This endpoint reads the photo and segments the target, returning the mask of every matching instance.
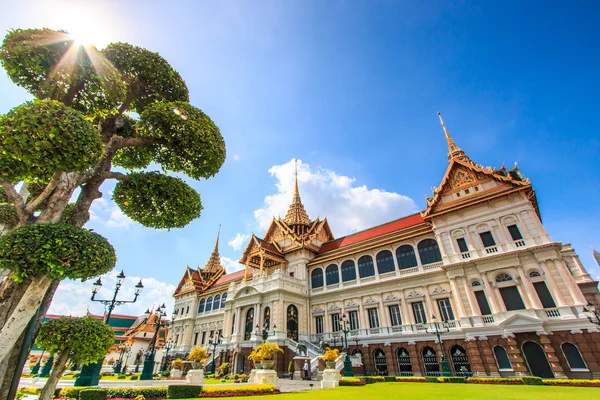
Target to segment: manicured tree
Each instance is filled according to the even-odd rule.
[[[41,400],[52,399],[59,380],[65,370],[68,361],[86,364],[94,362],[103,357],[114,343],[114,332],[107,324],[98,319],[86,317],[81,318],[63,317],[43,323],[39,331],[36,343],[42,349],[56,355],[54,366],[40,395]]]
[[[208,178],[216,174],[225,160],[225,144],[218,128],[208,116],[189,103],[188,89],[179,74],[159,54],[125,43],[114,43],[101,50],[79,44],[66,33],[44,29],[9,31],[0,49],[0,62],[11,80],[31,93],[36,99],[0,116],[0,223],[10,231],[0,237],[0,273],[12,278],[0,280],[0,356],[0,372],[0,399],[4,397],[25,338],[25,329],[40,308],[35,320],[38,328],[60,280],[66,278],[88,279],[106,272],[114,266],[114,254],[107,251],[110,245],[98,236],[82,228],[89,217],[89,209],[93,201],[101,197],[100,187],[108,179],[118,180],[113,197],[125,215],[145,226],[160,229],[181,228],[200,215],[202,208],[199,194],[180,178],[145,170],[151,164],[164,170],[184,174],[193,179]],[[84,250],[77,259],[75,252],[68,253],[72,263],[64,263],[61,252],[70,250],[61,244],[66,242]],[[90,241],[101,242],[97,254],[87,254]],[[79,193],[74,204],[67,204],[77,189]],[[80,261],[85,260],[93,259],[92,265]],[[60,221],[71,225],[66,229]],[[17,193],[20,181],[24,183]]]

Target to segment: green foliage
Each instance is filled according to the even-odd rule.
[[[184,102],[176,102],[172,103],[157,103],[150,106],[141,114],[140,128],[144,135],[158,139],[162,144],[156,146],[155,161],[161,164],[164,169],[177,172],[181,172],[195,179],[211,177],[217,173],[224,162],[226,157],[225,144],[219,129],[209,117],[196,107]]]
[[[108,395],[108,390],[106,389],[85,389],[87,390],[82,390],[80,393],[80,400],[106,400]]]
[[[113,247],[104,237],[92,231],[59,222],[58,224],[34,224],[20,227],[0,237],[0,269],[8,269],[14,272],[13,277],[16,281],[20,281],[44,274],[56,279],[86,279],[103,274],[111,270],[116,262],[116,255]]]
[[[121,373],[120,372],[117,376],[117,379],[121,380],[122,379],[126,379],[126,375]]]
[[[74,214],[76,206],[76,203],[69,203],[65,208],[62,219],[62,222],[66,224],[68,223],[70,218]],[[84,220],[86,224],[89,220],[89,211],[87,214],[87,218]]]
[[[142,172],[138,173],[130,173],[127,180],[118,182],[113,193],[113,199],[119,206],[124,214],[145,226],[160,229],[181,228],[185,226],[192,220],[200,216],[202,208],[200,196],[196,191],[179,178],[171,177],[155,172]]]
[[[21,180],[27,180],[31,181],[36,179],[49,180],[55,172],[63,172],[83,171],[92,166],[100,157],[102,150],[102,144],[99,134],[89,122],[78,112],[55,101],[47,100],[39,100],[25,103],[13,109],[7,114],[0,118],[0,142],[3,146],[0,150],[0,177],[13,182]]]
[[[291,373],[295,372],[295,368],[294,361],[290,361],[288,365],[288,372]]]
[[[166,60],[157,53],[126,43],[112,43],[103,50],[105,57],[122,73],[125,80],[129,83],[127,88],[128,96],[133,97],[131,110],[140,113],[149,105],[156,102],[189,101],[189,94],[187,86],[177,71],[172,68]]]
[[[394,376],[384,376],[386,377],[382,377],[384,378],[384,382],[396,382],[396,377]]]
[[[129,380],[139,380],[140,378],[140,376],[138,375],[133,375],[131,376],[130,376]]]
[[[460,377],[452,376],[450,377],[442,377],[438,378],[438,381],[444,383],[466,383],[465,379],[464,377]]]
[[[114,109],[123,99],[126,90],[121,75],[103,55],[93,47],[84,47],[75,42],[71,36],[64,32],[45,29],[19,29],[9,32],[0,48],[0,62],[13,82],[24,88],[38,99],[50,99],[62,101],[71,98],[70,102],[72,107],[89,115],[106,113],[106,110]]]
[[[80,393],[82,390],[89,389],[89,387],[64,387],[60,392],[60,398],[71,399],[79,399]]]
[[[426,382],[431,383],[440,383],[438,377],[430,376],[426,376],[425,379]]]
[[[524,384],[529,385],[544,385],[544,382],[542,378],[541,377],[531,376],[523,376],[521,378]]]
[[[168,385],[168,391],[167,395],[169,399],[174,399],[176,398],[181,399],[197,397],[202,391],[202,385]]]
[[[7,196],[3,189],[3,188],[0,184],[0,203],[5,203],[9,201]]]
[[[127,169],[142,169],[147,167],[151,162],[154,156],[154,153],[151,147],[147,146],[137,146],[135,147],[128,147],[118,150],[113,157],[112,164],[116,166],[120,166]]]
[[[97,361],[99,358],[103,357],[114,343],[114,332],[107,324],[100,320],[94,318],[84,317],[80,318],[64,317],[50,320],[42,324],[36,342],[37,346],[52,354],[59,353],[66,351],[69,352],[69,359],[74,362],[86,364]]]
[[[8,203],[0,203],[0,224],[3,224],[10,228],[16,225],[19,221],[19,219],[15,208],[12,204]]]
[[[149,387],[137,388],[133,387],[123,388],[108,388],[108,398],[134,398],[141,395],[148,399],[153,398],[163,398],[167,396],[167,386],[157,386],[155,387]]]

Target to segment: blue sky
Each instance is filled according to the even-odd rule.
[[[272,214],[284,212],[290,201],[292,158],[300,159],[301,195],[311,217],[327,215],[337,236],[425,208],[424,196],[439,184],[446,167],[446,144],[435,112],[440,111],[454,139],[476,163],[495,166],[517,162],[536,190],[544,224],[554,240],[572,243],[593,276],[600,277],[600,271],[592,260],[591,245],[600,248],[598,200],[600,196],[600,143],[598,129],[600,55],[598,51],[600,7],[597,2],[515,1],[491,2],[458,1],[130,1],[21,1],[3,7],[0,29],[46,27],[69,30],[89,36],[100,47],[111,41],[124,41],[159,52],[182,74],[190,89],[192,103],[209,114],[221,129],[227,144],[228,159],[218,175],[210,180],[190,183],[203,195],[204,215],[184,229],[167,232],[144,228],[122,216],[110,200],[111,184],[104,186],[104,199],[94,205],[94,219],[87,225],[109,238],[119,255],[118,267],[150,284],[139,305],[121,310],[134,313],[168,295],[187,266],[204,265],[213,247],[218,224],[222,224],[221,255],[231,271],[240,255],[245,236],[255,232],[261,236]],[[87,305],[88,286],[66,282],[57,295],[53,311],[80,313]],[[0,114],[30,98],[0,73]]]

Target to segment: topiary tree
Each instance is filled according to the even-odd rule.
[[[66,277],[86,279],[102,274],[114,266],[114,251],[103,238],[84,229],[92,202],[102,196],[100,187],[108,179],[117,179],[113,197],[125,215],[145,226],[160,229],[180,228],[199,216],[202,209],[200,195],[183,180],[163,173],[169,171],[183,174],[194,179],[208,178],[217,174],[225,159],[225,143],[218,128],[206,114],[189,103],[188,89],[180,75],[159,54],[125,43],[114,43],[101,50],[79,44],[64,32],[45,29],[17,30],[8,32],[0,49],[0,62],[11,80],[36,98],[0,116],[0,231],[5,233],[0,240],[0,359],[0,386],[0,398],[4,398],[15,368],[24,337],[24,331],[38,310],[36,321],[38,329],[60,280]],[[68,204],[76,190],[80,190],[75,203]],[[145,170],[151,163],[163,172]]]
[[[98,319],[86,317],[81,318],[64,317],[44,322],[39,331],[36,343],[39,347],[48,352],[55,355],[55,360],[53,368],[40,394],[40,400],[47,400],[52,399],[58,382],[65,370],[69,360],[77,364],[88,364],[102,358],[114,343],[114,332],[107,324]]]

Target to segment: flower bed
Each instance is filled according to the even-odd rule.
[[[426,381],[425,377],[396,377],[396,382],[422,382],[420,383],[426,382]]]
[[[554,386],[570,386],[591,387],[600,387],[600,380],[596,379],[592,380],[584,379],[544,379],[543,382],[545,385]]]
[[[467,383],[476,384],[509,384],[518,385],[525,384],[521,378],[491,378],[483,377],[473,378],[471,377],[466,380]]]
[[[204,387],[198,397],[223,397],[246,396],[266,395],[278,393],[273,385],[263,384],[253,384],[255,385],[233,386],[211,387]]]
[[[346,377],[340,379],[339,384],[341,386],[363,386],[367,383],[358,378],[352,378]]]

